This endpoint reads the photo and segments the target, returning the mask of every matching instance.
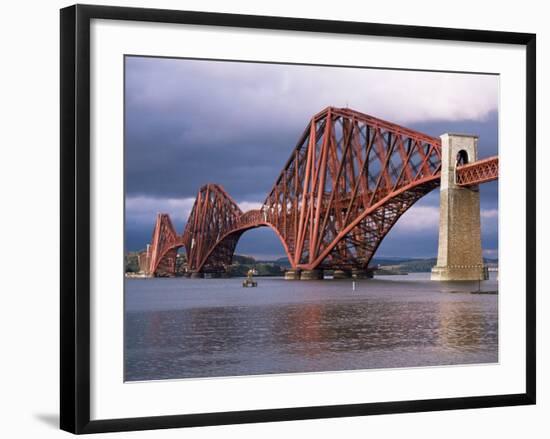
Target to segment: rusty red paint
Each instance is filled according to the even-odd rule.
[[[188,270],[192,272],[218,272],[226,270],[231,263],[234,251],[239,238],[248,229],[265,226],[272,228],[280,239],[293,269],[338,268],[366,268],[382,240],[402,214],[417,201],[440,184],[441,158],[441,140],[350,109],[329,107],[312,118],[260,209],[243,212],[220,185],[208,184],[200,188],[185,229],[181,236],[176,233],[167,214],[159,214],[147,256],[149,274],[170,271],[178,248],[184,247],[187,255]],[[459,167],[457,171],[457,185],[472,186],[498,178],[498,158],[494,157]]]

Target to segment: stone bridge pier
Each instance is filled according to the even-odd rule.
[[[477,158],[478,136],[446,133],[441,136],[441,167],[439,241],[437,265],[432,269],[431,279],[439,281],[475,281],[488,279],[488,272],[483,263],[481,243],[480,216],[480,202],[478,186],[466,187],[461,187],[456,184],[455,172],[458,165],[474,162]]]

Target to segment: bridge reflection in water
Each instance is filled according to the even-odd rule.
[[[490,363],[498,361],[498,297],[494,295],[475,295],[468,292],[477,288],[477,283],[442,284],[430,282],[426,273],[389,277],[358,282],[357,291],[352,291],[350,281],[312,282],[286,282],[282,279],[262,279],[262,294],[241,287],[239,279],[184,280],[180,279],[126,279],[125,356],[125,380],[141,380],[225,376],[441,365]],[[484,283],[484,288],[496,291],[498,282],[492,279]]]
[[[174,275],[177,250],[183,246],[186,252],[188,273],[200,276],[204,273],[223,273],[231,263],[235,248],[241,235],[251,228],[270,227],[279,237],[293,269],[309,273],[307,277],[316,278],[315,270],[327,268],[348,272],[365,270],[381,242],[398,219],[418,200],[440,185],[442,170],[442,145],[440,139],[346,108],[329,107],[312,117],[260,209],[244,212],[219,184],[207,184],[200,188],[183,234],[176,233],[168,214],[158,214],[150,246],[140,259],[142,270],[149,275]],[[498,178],[498,157],[493,157],[472,163],[461,162],[456,169],[456,180],[452,183],[458,188],[471,187]]]

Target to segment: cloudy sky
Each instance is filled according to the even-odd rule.
[[[486,75],[289,65],[197,60],[127,57],[125,73],[125,120],[126,248],[131,251],[142,249],[150,240],[157,211],[169,213],[178,230],[182,232],[199,187],[208,182],[222,184],[244,210],[259,207],[291,153],[299,137],[312,115],[329,106],[348,107],[436,136],[446,131],[479,134],[479,158],[498,154],[498,76]],[[432,257],[437,255],[439,192],[435,190],[421,200],[404,215],[385,239],[377,252],[378,256]],[[498,201],[497,182],[481,186],[483,254],[496,257],[498,247]],[[265,227],[244,233],[236,252],[272,260],[285,254],[274,232]]]

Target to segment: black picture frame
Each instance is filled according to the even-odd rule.
[[[61,214],[60,361],[60,428],[76,434],[151,429],[338,417],[536,404],[536,317],[535,312],[536,290],[535,166],[536,152],[536,34],[412,26],[214,13],[103,6],[76,5],[61,9],[60,18],[61,157]],[[90,420],[90,161],[90,23],[92,19],[120,20],[298,31],[457,41],[512,44],[526,46],[526,143],[527,147],[526,248],[526,392],[516,394],[389,402],[212,413],[188,414],[120,419]]]

